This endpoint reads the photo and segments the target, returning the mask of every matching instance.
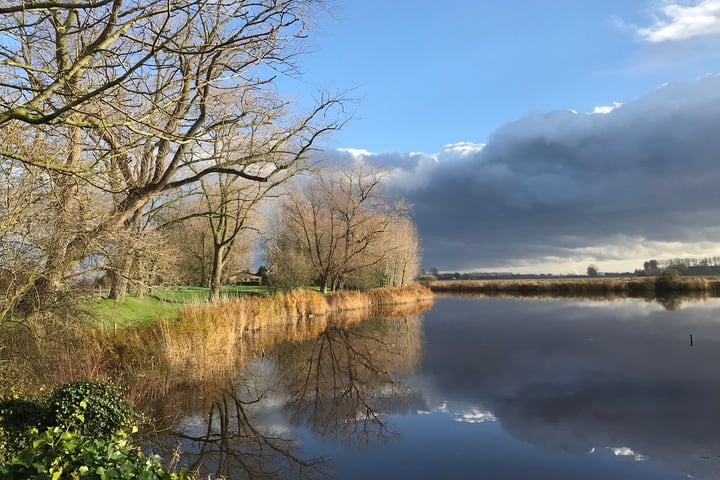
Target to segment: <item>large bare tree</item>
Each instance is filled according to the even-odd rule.
[[[72,224],[74,213],[62,204],[76,205],[81,191],[88,187],[106,193],[103,213],[70,236],[58,237],[48,256],[41,278],[34,285],[34,299],[49,298],[88,255],[92,242],[113,241],[113,235],[121,229],[137,230],[154,199],[195,185],[207,175],[226,174],[257,182],[273,182],[276,176],[301,168],[322,134],[339,128],[345,119],[340,98],[322,94],[314,106],[303,112],[276,94],[275,76],[294,71],[296,55],[302,50],[312,12],[323,5],[321,0],[170,0],[160,3],[147,0],[49,1],[8,0],[0,5],[0,135],[24,125],[52,147],[45,152],[28,153],[9,144],[0,145],[0,158],[11,159],[55,175],[61,223]],[[226,159],[211,158],[216,131],[248,139],[246,150]]]
[[[357,165],[352,167],[327,171],[289,195],[282,208],[285,226],[294,238],[294,244],[309,261],[320,284],[321,291],[326,292],[329,287],[335,289],[343,287],[348,277],[364,270],[373,269],[384,264],[388,251],[380,243],[393,224],[406,217],[407,207],[400,202],[391,202],[383,193],[381,187],[383,172],[377,169]]]

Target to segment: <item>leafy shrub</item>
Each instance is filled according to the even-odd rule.
[[[144,480],[187,480],[196,478],[184,468],[178,473],[170,473],[158,455],[147,455],[138,447],[131,443],[126,431],[136,432],[138,427],[130,427],[139,417],[122,396],[118,388],[111,384],[96,382],[80,382],[66,385],[55,391],[46,402],[42,398],[30,399],[10,399],[0,401],[0,478],[7,480],[35,479],[40,480],[78,479],[101,480],[131,479]]]
[[[110,437],[92,438],[74,431],[68,431],[58,427],[51,427],[42,432],[34,429],[29,445],[10,461],[0,466],[0,478],[7,480],[56,479],[118,480],[125,479],[150,480],[177,480],[194,479],[193,475],[184,469],[177,473],[170,473],[163,464],[161,458],[155,455],[145,455],[140,448],[134,446],[129,442],[126,434],[121,431]]]
[[[39,427],[45,424],[47,412],[47,405],[40,399],[30,398],[32,399],[10,399],[0,400],[0,416],[2,419],[2,425],[5,430],[12,433],[24,431],[33,426]]]
[[[78,382],[65,385],[52,394],[48,402],[48,426],[55,426],[67,428],[92,436],[110,437],[123,428],[127,429],[138,420],[138,416],[122,395],[119,389],[113,384],[98,382]]]
[[[46,404],[40,399],[5,399],[0,401],[0,463],[6,461],[16,453],[28,445],[28,435],[31,429],[41,427],[46,423],[47,409]]]
[[[655,282],[656,290],[659,292],[676,291],[681,289],[682,285],[682,281],[680,277],[680,273],[676,270],[671,268],[668,268],[664,270],[660,276],[656,277]]]

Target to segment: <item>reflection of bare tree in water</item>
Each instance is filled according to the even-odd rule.
[[[327,436],[338,436],[363,442],[382,440],[393,434],[381,415],[406,400],[409,392],[398,383],[395,377],[395,373],[409,373],[415,369],[419,360],[421,345],[420,317],[410,316],[402,319],[384,320],[369,320],[350,328],[330,326],[319,336],[306,342],[284,344],[275,351],[275,360],[289,397],[287,405],[294,423],[307,424],[317,433]]]
[[[264,360],[252,361],[245,357],[241,375],[232,379],[220,377],[212,381],[189,383],[172,382],[159,394],[144,397],[145,411],[151,413],[157,426],[172,433],[159,433],[161,439],[147,444],[165,444],[167,454],[179,445],[181,464],[198,470],[203,475],[256,479],[283,478],[308,478],[322,472],[323,459],[307,459],[298,450],[296,440],[283,429],[289,412],[292,423],[310,426],[316,433],[366,442],[387,438],[391,433],[381,413],[397,409],[407,397],[407,391],[398,384],[394,373],[412,373],[418,364],[421,346],[421,322],[419,314],[393,319],[363,321],[359,313],[324,319],[321,327],[309,334],[305,331],[277,336],[277,340],[258,338],[247,339],[252,345],[246,351],[264,351]],[[264,347],[285,340],[280,346],[268,351]]]
[[[204,414],[205,431],[194,434],[183,432],[176,433],[170,437],[182,442],[193,442],[192,448],[183,445],[183,455],[189,468],[199,471],[203,476],[212,474],[216,477],[257,479],[302,478],[309,478],[320,472],[323,463],[322,459],[304,459],[297,455],[293,439],[284,438],[267,428],[261,428],[250,411],[253,405],[262,402],[266,396],[262,395],[250,400],[243,400],[231,387],[213,402]]]

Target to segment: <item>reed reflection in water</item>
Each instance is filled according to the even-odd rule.
[[[393,428],[383,414],[408,401],[411,392],[398,381],[399,377],[416,369],[420,359],[422,342],[422,320],[419,314],[401,315],[396,309],[392,318],[366,320],[360,310],[328,318],[322,331],[298,332],[294,328],[262,334],[253,341],[266,345],[278,343],[275,348],[261,349],[257,358],[248,357],[233,379],[217,383],[214,391],[183,388],[166,392],[160,403],[152,402],[145,407],[157,418],[164,418],[166,431],[157,442],[169,454],[178,447],[182,452],[181,463],[206,474],[231,478],[308,478],[323,472],[326,461],[322,458],[303,458],[291,433],[298,428],[307,428],[326,437],[333,437],[344,442],[364,444],[385,441],[394,437]],[[251,352],[257,349],[249,347],[244,351]]]

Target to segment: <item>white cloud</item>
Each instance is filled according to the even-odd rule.
[[[349,154],[352,158],[357,160],[366,157],[373,155],[373,153],[365,149],[347,148],[339,148],[338,151],[343,152]]]
[[[428,186],[438,169],[449,169],[462,166],[474,160],[485,147],[485,143],[459,142],[458,143],[448,144],[439,152],[431,154],[419,152],[412,152],[405,154],[394,154],[395,160],[391,159],[388,154],[380,154],[362,158],[391,167],[391,173],[388,183],[390,187],[399,191],[407,191],[421,189]]]
[[[445,400],[433,406],[434,401],[431,397],[426,399],[429,409],[416,410],[418,415],[427,415],[435,413],[442,413],[447,414],[453,417],[454,421],[465,423],[483,423],[487,421],[492,422],[497,421],[497,417],[490,411],[471,405],[458,404],[455,402],[451,405]]]
[[[646,457],[642,455],[636,453],[631,449],[627,447],[616,447],[618,448],[609,447],[615,456],[621,456],[632,457],[636,461],[642,461],[646,460]]]
[[[643,40],[653,43],[687,40],[696,37],[720,34],[720,0],[701,0],[692,5],[685,5],[676,3],[663,4],[658,13],[659,18],[653,26],[637,29],[637,33]]]
[[[489,411],[485,411],[474,408],[469,411],[454,414],[455,421],[466,423],[482,423],[486,421],[492,421],[490,422],[498,421],[496,417],[493,413]]]
[[[447,153],[456,153],[465,156],[474,154],[478,153],[484,149],[485,145],[484,143],[460,142],[452,144],[448,144],[445,146],[443,151]]]
[[[613,102],[613,104],[609,105],[601,106],[597,106],[595,107],[593,112],[591,113],[598,114],[607,114],[613,111],[622,106],[622,102]]]

